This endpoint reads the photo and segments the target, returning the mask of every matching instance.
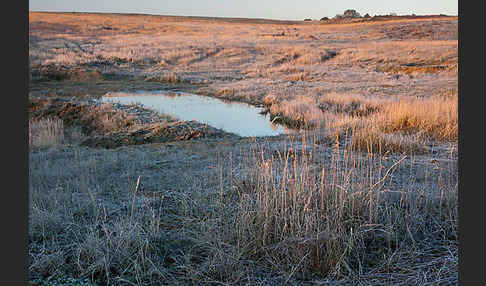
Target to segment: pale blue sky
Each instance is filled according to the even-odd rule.
[[[227,17],[258,18],[290,20],[302,20],[306,18],[319,19],[323,17],[333,17],[337,14],[341,14],[347,9],[355,9],[362,15],[368,13],[372,16],[393,13],[400,15],[408,15],[414,13],[418,15],[437,14],[458,15],[458,0],[369,0],[338,0],[334,1],[312,0],[248,0],[244,1],[224,0],[96,0],[29,0],[29,11],[99,12],[132,13],[167,15]]]

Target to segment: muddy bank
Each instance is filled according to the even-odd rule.
[[[86,137],[81,143],[82,146],[108,148],[114,148],[122,146],[181,141],[203,139],[236,139],[238,136],[195,121],[180,121],[173,118],[142,107],[137,105],[123,105],[115,103],[102,103],[95,99],[75,100],[58,97],[29,98],[29,119],[36,120],[43,118],[56,117],[62,119],[65,126],[78,126]]]
[[[30,73],[29,92],[30,97],[52,96],[59,97],[98,98],[109,92],[126,91],[128,92],[140,90],[160,90],[177,91],[194,92],[201,88],[205,84],[186,81],[174,82],[160,80],[156,81],[152,77],[136,76],[119,72],[120,73],[100,72],[100,68],[92,67],[83,67],[79,66],[73,67],[69,67],[49,65],[45,67],[32,68]]]

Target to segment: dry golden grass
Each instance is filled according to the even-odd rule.
[[[281,101],[276,104],[272,104],[269,109],[270,113],[280,122],[283,122],[291,126],[298,126],[302,128],[312,128],[322,120],[322,113],[316,105],[314,98],[301,95],[291,99],[285,99]],[[270,101],[272,97],[266,97],[266,102]]]
[[[390,98],[385,99],[364,97],[364,96],[357,94],[329,93],[319,96],[319,105],[320,109],[326,112],[338,113],[342,113],[358,117],[363,117],[379,111],[380,107],[386,103],[394,100]]]
[[[454,102],[439,102],[434,96],[457,88],[457,18],[404,19],[346,24],[286,23],[275,21],[259,22],[255,20],[214,20],[190,17],[140,16],[131,15],[30,13],[32,43],[28,53],[33,66],[67,65],[73,67],[101,62],[116,74],[120,69],[146,80],[174,84],[190,84],[194,79],[202,84],[197,93],[268,106],[272,119],[295,126],[320,127],[332,138],[355,132],[354,142],[368,142],[369,138],[398,150],[406,149],[404,145],[425,144],[427,140],[455,140],[457,132],[457,119],[454,115]],[[101,35],[98,42],[92,42],[92,35]],[[416,102],[409,102],[408,97],[417,97]],[[433,105],[442,106],[434,110]]]
[[[458,58],[457,45],[457,41],[453,40],[419,41],[421,40],[407,40],[403,41],[398,41],[376,42],[363,44],[356,47],[344,49],[339,57],[343,63],[360,63],[366,65],[370,65],[374,68],[377,65],[386,72],[400,72],[407,73],[434,72],[443,71],[436,66],[443,66],[443,70],[449,70],[457,72],[457,64]]]
[[[425,98],[387,98],[365,97],[361,95],[352,95],[337,93],[328,93],[315,98],[299,94],[290,100],[282,100],[275,94],[268,94],[263,101],[273,115],[290,124],[299,126],[324,130],[329,139],[346,136],[352,138],[352,142],[361,150],[366,151],[369,146],[374,146],[374,150],[382,149],[383,152],[411,152],[423,150],[422,147],[432,142],[456,142],[458,138],[458,94],[433,96]]]
[[[203,84],[195,90],[196,93],[259,104],[267,104],[265,98],[271,94],[275,97],[274,105],[291,102],[296,103],[296,96],[305,96],[313,99],[313,105],[303,99],[299,105],[308,105],[308,118],[303,117],[302,112],[292,111],[287,107],[273,106],[274,116],[285,115],[289,121],[304,120],[315,122],[319,116],[314,112],[314,105],[325,110],[330,104],[335,108],[354,109],[354,103],[346,104],[337,103],[339,95],[346,99],[360,95],[360,102],[372,102],[361,104],[355,111],[361,114],[374,112],[374,101],[380,102],[385,98],[395,98],[413,96],[428,97],[457,87],[457,18],[397,19],[388,21],[342,24],[322,24],[316,23],[223,19],[218,20],[192,17],[181,17],[76,13],[42,13],[30,12],[29,17],[31,42],[29,50],[29,58],[33,69],[61,66],[73,67],[104,65],[103,72],[116,74],[122,72],[151,81],[159,81],[175,85],[190,82],[194,79]],[[92,40],[94,35],[99,36],[97,41]],[[325,99],[334,94],[334,99]],[[326,113],[322,117],[331,117]]]
[[[292,74],[286,77],[287,80],[292,81],[312,81],[313,78],[311,77],[309,72],[302,72],[298,73]]]
[[[34,49],[30,52],[32,57],[39,57],[45,63],[62,63],[73,64],[91,61],[98,57],[109,59],[117,58],[130,62],[153,61],[161,66],[187,65],[198,66],[210,59],[217,66],[238,66],[242,68],[254,61],[261,63],[281,64],[290,61],[298,65],[309,66],[319,65],[335,55],[336,50],[343,50],[342,60],[346,62],[349,58],[348,53],[353,53],[351,59],[355,62],[373,60],[402,59],[407,60],[443,57],[447,63],[457,61],[457,40],[440,40],[422,41],[402,39],[398,41],[391,40],[372,44],[360,43],[363,39],[372,40],[383,37],[390,25],[412,25],[418,20],[406,19],[399,21],[374,22],[365,24],[335,25],[281,24],[277,21],[262,24],[252,23],[251,19],[246,22],[216,21],[205,19],[174,17],[97,14],[45,13],[29,12],[30,34],[38,37],[53,36],[59,44],[55,50],[45,51]],[[94,34],[104,37],[94,48],[91,41],[83,41]],[[441,29],[439,24],[439,28],[417,26],[412,29]],[[352,46],[346,43],[334,44],[334,40],[352,42]],[[421,23],[433,22],[433,19],[423,19]],[[414,57],[408,54],[416,48]],[[269,43],[266,35],[272,35]],[[454,19],[447,19],[453,25]],[[64,45],[60,42],[70,40]],[[282,33],[286,36],[276,36]],[[432,52],[426,52],[430,48]]]
[[[369,146],[374,146],[374,150],[380,149],[390,151],[409,152],[420,151],[426,143],[431,141],[440,142],[446,141],[453,142],[457,142],[458,138],[458,99],[457,95],[451,95],[449,96],[439,96],[423,99],[406,99],[386,104],[381,107],[381,111],[372,115],[355,127],[353,134],[352,142],[361,150],[369,149]]]
[[[381,115],[382,119],[378,119],[378,123],[385,132],[394,132],[399,131],[416,133],[431,137],[437,140],[456,141],[458,138],[458,94],[450,96],[439,96],[422,99],[418,99],[402,100],[385,106]]]
[[[177,74],[177,73],[172,72],[168,72],[159,76],[155,76],[149,77],[146,78],[145,81],[160,82],[165,82],[172,83],[172,84],[184,82],[184,78]]]

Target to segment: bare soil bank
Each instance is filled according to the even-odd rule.
[[[112,148],[129,145],[137,145],[151,143],[171,142],[184,140],[203,139],[239,138],[237,136],[195,121],[179,121],[136,105],[126,106],[118,104],[102,104],[93,100],[70,100],[57,97],[32,100],[29,103],[29,115],[32,120],[39,120],[45,118],[61,118],[67,127],[79,127],[87,138],[81,142],[81,146]]]

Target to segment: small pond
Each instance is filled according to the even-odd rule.
[[[104,102],[117,102],[123,104],[130,104],[135,103],[164,114],[170,115],[180,120],[193,120],[204,123],[216,128],[245,137],[249,137],[274,136],[287,133],[290,131],[281,125],[271,123],[269,114],[262,114],[263,108],[256,107],[245,103],[224,101],[220,99],[204,96],[179,92],[151,91],[139,91],[134,93],[109,93],[101,99]]]

